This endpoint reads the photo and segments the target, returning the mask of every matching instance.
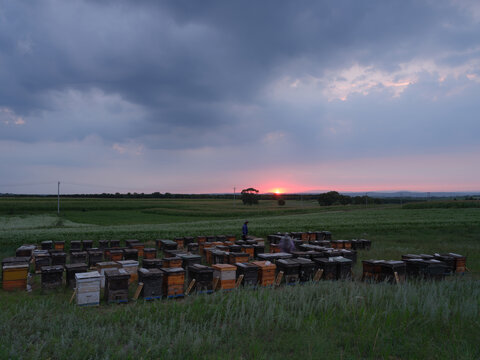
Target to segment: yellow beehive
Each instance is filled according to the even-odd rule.
[[[15,264],[11,265],[4,265],[2,269],[3,269],[3,289],[9,291],[18,289],[25,290],[27,285],[27,281],[29,265],[27,264]]]

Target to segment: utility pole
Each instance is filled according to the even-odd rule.
[[[367,209],[368,199],[368,194],[366,191],[365,196],[365,206]]]
[[[234,208],[236,206],[235,203],[236,188],[234,185],[233,201]]]
[[[57,200],[57,214],[60,215],[60,196],[59,198],[60,190],[60,181],[58,181],[58,185]]]

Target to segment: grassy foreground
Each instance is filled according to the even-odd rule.
[[[74,200],[59,219],[55,215],[56,201],[42,199],[42,204],[27,200],[10,215],[8,210],[16,201],[6,204],[0,198],[0,256],[12,256],[17,245],[45,240],[136,238],[149,242],[157,238],[233,233],[238,235],[243,221],[248,216],[252,233],[261,236],[278,231],[331,230],[335,239],[365,237],[373,241],[372,251],[359,253],[359,261],[369,258],[396,259],[406,252],[440,252],[453,251],[466,255],[470,273],[437,283],[419,282],[397,286],[386,284],[367,284],[359,282],[325,282],[272,289],[243,289],[228,293],[217,293],[210,296],[195,295],[181,301],[132,302],[127,305],[81,308],[67,304],[72,291],[61,290],[43,294],[39,291],[10,293],[0,290],[0,358],[112,358],[213,358],[258,359],[281,358],[405,359],[479,359],[480,353],[477,343],[480,325],[480,208],[403,209],[398,207],[367,208],[349,207],[320,208],[315,203],[287,202],[287,207],[281,209],[273,202],[250,208],[220,200],[157,200],[145,203],[141,200],[128,200],[118,204],[111,200]],[[358,277],[362,268],[358,263],[355,272]]]

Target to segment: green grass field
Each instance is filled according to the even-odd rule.
[[[7,293],[0,289],[0,358],[112,358],[207,358],[264,359],[277,358],[406,359],[479,359],[480,354],[477,341],[480,330],[480,207],[436,207],[360,206],[319,207],[317,203],[288,201],[282,208],[273,201],[264,201],[258,206],[248,207],[229,200],[145,200],[61,199],[61,217],[56,216],[56,198],[1,198],[0,203],[0,257],[13,256],[18,245],[49,240],[118,239],[137,238],[149,244],[157,238],[184,236],[232,234],[240,235],[242,222],[248,218],[251,233],[262,237],[278,231],[330,230],[335,239],[367,238],[373,241],[372,250],[359,252],[359,260],[354,270],[356,277],[361,274],[361,259],[399,259],[403,253],[457,252],[466,255],[469,273],[439,282],[410,282],[398,286],[387,284],[367,284],[357,281],[325,282],[272,289],[244,289],[210,295],[194,295],[180,301],[132,302],[126,305],[102,305],[97,308],[80,308],[68,303],[72,291],[63,289],[48,293],[39,291]]]

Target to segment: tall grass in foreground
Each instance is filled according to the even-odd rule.
[[[2,295],[0,358],[65,358],[74,359],[97,358],[171,358],[175,359],[198,358],[266,358],[423,359],[475,359],[480,357],[477,341],[480,330],[480,282],[466,278],[457,278],[442,282],[413,282],[398,286],[387,284],[370,284],[354,282],[328,282],[284,287],[279,289],[242,289],[228,293],[223,292],[210,295],[196,295],[180,301],[137,302],[126,305],[104,305],[98,308],[80,308],[68,304],[68,294],[60,292],[54,296],[33,296],[23,293]]]

